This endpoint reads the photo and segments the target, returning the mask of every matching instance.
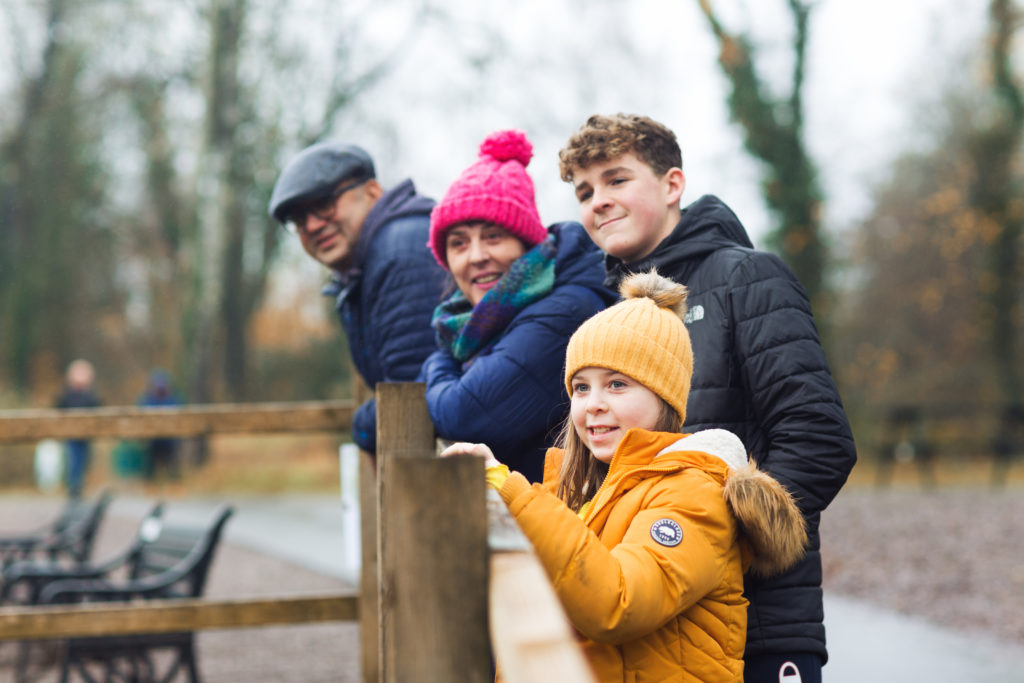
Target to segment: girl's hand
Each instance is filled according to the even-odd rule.
[[[440,457],[448,457],[456,455],[472,455],[485,458],[485,466],[488,468],[500,466],[501,463],[495,458],[490,448],[485,444],[479,443],[457,442],[448,447],[440,453]]]

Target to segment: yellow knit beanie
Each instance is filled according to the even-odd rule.
[[[659,275],[653,270],[628,276],[619,287],[624,300],[593,316],[581,325],[569,341],[566,360],[565,383],[571,397],[572,392],[571,379],[578,371],[587,367],[600,367],[620,372],[636,380],[662,398],[678,412],[681,421],[685,421],[687,401],[693,369],[693,355],[689,335],[683,321],[686,310],[687,287]]]

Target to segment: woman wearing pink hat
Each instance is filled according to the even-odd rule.
[[[538,215],[532,182],[525,169],[532,156],[532,145],[521,131],[509,130],[492,133],[480,145],[480,157],[452,185],[432,213],[429,245],[439,263],[451,273],[455,291],[436,308],[433,322],[440,348],[426,360],[421,376],[427,383],[427,402],[438,436],[457,441],[486,442],[501,461],[535,481],[541,481],[545,449],[555,443],[569,400],[559,379],[569,338],[582,322],[617,299],[614,293],[603,286],[602,255],[578,223],[564,222],[545,228]]]

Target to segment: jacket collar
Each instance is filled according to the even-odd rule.
[[[748,460],[748,455],[739,437],[732,432],[722,429],[707,429],[685,436],[662,450],[657,454],[656,458],[660,458],[670,453],[682,451],[696,451],[704,453],[720,460],[731,470],[739,469],[745,466]]]
[[[746,452],[739,438],[726,430],[707,430],[687,435],[676,433],[653,432],[637,428],[629,429],[616,449],[605,483],[610,483],[632,473],[640,471],[669,471],[695,467],[708,472],[723,482],[730,468],[737,468],[746,463]],[[557,448],[550,448],[546,454],[543,479],[545,483],[554,483],[558,480],[565,452]]]
[[[371,242],[379,230],[390,221],[410,215],[424,215],[429,217],[434,201],[417,193],[412,179],[406,179],[395,186],[385,191],[364,219],[355,248],[353,265],[345,271],[332,270],[328,281],[321,291],[322,295],[336,297],[336,308],[340,309],[355,283],[360,280]]]
[[[606,286],[617,288],[619,281],[629,273],[644,272],[655,266],[662,274],[671,273],[674,279],[683,282],[707,255],[722,248],[736,246],[749,248],[753,246],[745,229],[730,208],[715,195],[703,195],[683,210],[679,221],[671,234],[664,239],[649,256],[632,263],[627,263],[609,255],[605,256]]]

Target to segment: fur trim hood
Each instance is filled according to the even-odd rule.
[[[723,495],[736,518],[741,532],[754,551],[750,571],[761,576],[772,576],[789,568],[803,556],[807,542],[806,523],[792,495],[776,480],[766,473],[758,469],[755,461],[749,461],[740,439],[734,433],[721,429],[712,429],[698,432],[683,438],[661,451],[659,455],[674,451],[702,451],[720,459],[729,467]]]

